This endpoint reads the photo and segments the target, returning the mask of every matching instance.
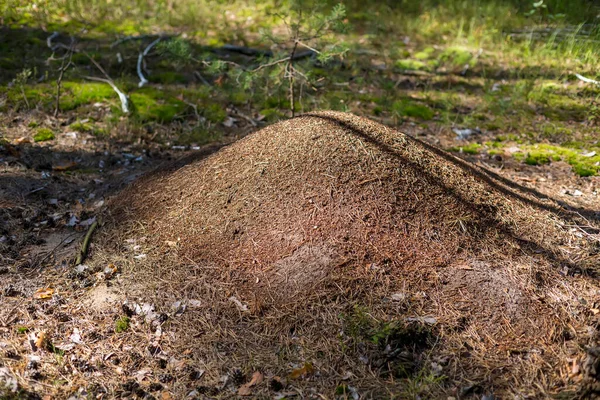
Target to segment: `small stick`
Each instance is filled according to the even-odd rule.
[[[65,71],[70,67],[72,59],[73,51],[72,52],[74,41],[73,37],[71,37],[71,44],[69,48],[68,53],[69,59],[65,66],[65,57],[62,58],[59,77],[58,77],[57,81],[56,102],[54,114],[54,118],[57,118],[60,111],[60,103],[61,85],[63,77]]]
[[[82,243],[81,249],[79,254],[78,255],[76,260],[75,265],[79,265],[84,261],[87,256],[87,254],[91,238],[93,233],[97,227],[99,222],[95,221],[94,221],[91,226],[90,226],[86,235]]]
[[[139,54],[137,65],[137,72],[140,79],[140,81],[138,85],[141,89],[144,85],[145,84],[149,82],[144,76],[142,72],[142,64],[144,60],[144,58],[155,45],[160,42],[161,38],[160,36],[159,38],[154,41],[148,45],[144,51]]]

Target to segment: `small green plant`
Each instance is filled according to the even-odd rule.
[[[32,70],[28,68],[24,68],[23,70],[16,75],[12,82],[14,86],[17,86],[20,90],[22,96],[27,108],[31,108],[30,107],[25,91],[25,86],[33,74]]]
[[[40,142],[47,141],[55,139],[55,137],[54,133],[51,129],[47,128],[39,128],[33,138],[35,142]]]
[[[130,318],[126,316],[122,316],[116,320],[115,325],[115,331],[116,333],[120,333],[124,332],[129,328],[130,322]]]
[[[29,327],[25,326],[20,326],[16,328],[17,333],[22,334],[27,333],[30,329]]]

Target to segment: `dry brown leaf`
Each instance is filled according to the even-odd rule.
[[[299,378],[311,375],[314,373],[314,368],[312,364],[307,362],[308,363],[305,363],[303,367],[294,370],[289,374],[289,378],[292,379],[299,379]]]
[[[47,335],[45,331],[42,331],[38,333],[37,338],[35,342],[35,347],[39,349],[44,348],[47,342]]]
[[[76,162],[70,162],[66,164],[57,165],[52,167],[53,170],[56,171],[66,171],[74,168],[78,165],[77,164]]]
[[[21,137],[19,138],[14,140],[14,144],[18,145],[23,144],[31,143],[31,140],[29,138],[25,137]]]
[[[162,392],[160,397],[161,399],[162,400],[172,400],[172,397],[170,393],[165,391],[166,392]]]
[[[51,288],[41,288],[37,290],[36,291],[33,296],[34,299],[51,299],[55,291]]]
[[[251,380],[247,383],[241,386],[238,391],[238,395],[243,396],[248,396],[252,394],[252,387],[258,385],[262,382],[264,378],[263,374],[258,371],[257,371],[253,373]]]

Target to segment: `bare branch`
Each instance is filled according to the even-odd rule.
[[[122,108],[123,113],[129,113],[128,100],[127,96],[121,91],[117,87],[112,80],[89,76],[86,76],[85,79],[103,82],[109,84],[118,95],[120,99]]]
[[[71,44],[68,53],[69,59],[65,66],[66,55],[62,59],[59,76],[58,77],[57,82],[56,101],[54,114],[54,118],[57,118],[60,111],[60,103],[61,85],[64,74],[65,71],[71,66],[72,62],[73,49],[75,42],[74,38],[71,36]]]
[[[575,76],[580,80],[587,83],[592,83],[596,85],[600,85],[600,81],[592,80],[594,79],[587,78],[577,73],[574,73]]]
[[[137,65],[137,72],[140,79],[140,81],[138,85],[141,89],[144,85],[145,84],[149,82],[144,76],[142,72],[142,64],[144,60],[144,58],[155,45],[160,42],[161,38],[160,36],[159,38],[155,40],[147,46],[145,50],[139,54]]]

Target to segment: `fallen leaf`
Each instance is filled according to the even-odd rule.
[[[33,298],[38,299],[51,299],[55,291],[51,288],[40,288],[34,293]]]
[[[314,374],[314,368],[312,364],[307,362],[308,363],[305,363],[303,367],[296,369],[295,369],[289,374],[289,378],[292,379],[299,379],[299,378],[308,376]]]
[[[14,144],[18,145],[23,144],[31,143],[31,140],[29,138],[25,137],[21,137],[19,138],[14,140]]]
[[[160,396],[161,400],[172,400],[172,397],[170,393],[165,391],[166,392],[162,392]]]
[[[78,165],[77,164],[76,162],[70,162],[68,163],[54,166],[51,168],[55,171],[66,171],[74,168]]]
[[[252,394],[252,387],[258,385],[263,382],[264,377],[263,374],[258,371],[257,371],[253,373],[251,380],[247,383],[241,386],[238,391],[238,395],[243,396],[248,396]]]
[[[42,331],[38,333],[38,334],[34,344],[35,344],[36,349],[40,349],[44,347],[47,343],[47,335],[45,331]]]

